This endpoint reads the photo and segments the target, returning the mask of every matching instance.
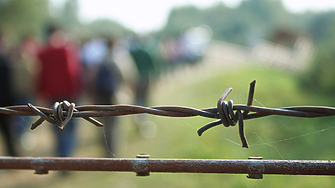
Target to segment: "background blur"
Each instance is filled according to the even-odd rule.
[[[157,12],[163,12],[158,2],[131,2],[116,9],[113,2],[103,1],[66,0],[60,1],[34,0],[29,1],[17,0],[0,0],[0,30],[3,35],[3,50],[14,63],[25,57],[18,48],[22,45],[22,39],[29,35],[31,43],[25,49],[30,56],[35,56],[45,43],[46,37],[44,33],[46,25],[52,23],[58,25],[69,39],[80,48],[80,56],[83,67],[83,84],[80,96],[76,105],[96,103],[92,91],[93,67],[108,53],[107,44],[109,39],[113,39],[113,60],[120,71],[122,80],[115,94],[114,104],[140,104],[146,106],[159,106],[170,105],[194,107],[199,109],[214,107],[221,94],[230,86],[233,90],[226,100],[233,99],[235,104],[245,104],[247,100],[249,83],[256,79],[255,106],[280,107],[304,105],[334,106],[335,78],[335,13],[330,6],[324,9],[319,6],[309,9],[297,3],[286,4],[282,1],[272,0],[261,0],[214,2],[210,4],[193,4],[189,2],[172,4],[164,2],[166,14],[164,18]],[[78,118],[74,153],[72,157],[106,157],[106,153],[113,157],[124,158],[134,158],[137,154],[144,153],[154,158],[231,159],[246,159],[251,156],[261,156],[265,159],[306,160],[335,160],[334,149],[335,117],[310,119],[283,117],[266,117],[245,122],[246,136],[250,145],[249,149],[242,149],[236,127],[227,128],[220,126],[207,131],[200,138],[195,131],[212,120],[200,117],[184,118],[169,118],[148,115],[118,117],[115,129],[112,135],[106,133],[104,129],[95,127]],[[148,177],[136,177],[135,173],[115,172],[71,172],[67,174],[50,171],[48,175],[34,175],[32,171],[0,171],[0,187],[125,187],[130,188],[155,187],[334,187],[335,177],[265,175],[263,180],[246,179],[246,175],[153,173]],[[32,132],[29,128],[35,118],[27,119],[20,116],[21,133],[13,136],[17,141],[18,156],[54,156],[55,135],[47,122]],[[149,54],[152,63],[150,71],[147,65],[140,69],[131,51],[139,46]],[[138,81],[146,67],[149,88],[144,101],[137,101],[136,92],[141,86]],[[121,12],[133,18],[136,22],[127,21],[123,16],[108,18],[109,13],[98,14],[94,3],[111,12]],[[0,155],[6,155],[4,139],[0,136]],[[45,104],[34,95],[27,101],[36,104]],[[109,141],[113,137],[115,148],[111,152]],[[143,5],[149,9],[140,9]]]

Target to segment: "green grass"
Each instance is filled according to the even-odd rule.
[[[181,158],[204,159],[246,159],[250,156],[261,156],[265,159],[282,159],[291,160],[295,159],[328,160],[335,160],[333,136],[335,132],[334,118],[326,118],[310,119],[281,117],[266,117],[258,119],[245,121],[246,135],[250,145],[250,149],[242,149],[236,127],[230,127],[218,126],[207,131],[200,138],[196,133],[197,129],[213,120],[201,117],[177,118],[150,116],[150,120],[157,125],[157,134],[152,138],[143,138],[137,133],[132,116],[121,117],[121,133],[122,141],[117,157],[133,158],[140,153],[148,154],[153,158]],[[151,94],[151,106],[172,105],[199,108],[215,107],[218,99],[228,86],[234,88],[226,100],[234,99],[234,104],[246,104],[250,81],[256,80],[255,100],[253,105],[271,107],[280,107],[302,105],[325,105],[330,104],[331,99],[318,96],[312,93],[307,93],[300,89],[298,82],[293,74],[266,69],[246,67],[227,71],[219,69],[209,73],[197,73],[188,77],[183,77],[160,81],[153,88]],[[335,178],[328,176],[299,176],[277,175],[264,175],[264,180],[251,180],[242,175],[208,174],[193,174],[153,173],[148,177],[136,177],[135,173],[111,172],[74,172],[64,179],[55,176],[51,181],[38,181],[47,177],[28,175],[37,181],[19,185],[18,187],[72,187],[132,187],[136,188],[149,187],[171,187],[175,188],[192,187],[273,187],[332,187],[335,183]],[[85,157],[85,151],[100,152],[93,146],[85,147],[81,144],[81,157]]]

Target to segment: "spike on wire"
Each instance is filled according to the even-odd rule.
[[[207,130],[221,124],[225,125],[226,127],[233,126],[238,122],[239,135],[242,143],[242,147],[249,147],[244,132],[244,120],[252,119],[274,115],[297,117],[311,118],[331,116],[335,116],[335,107],[319,106],[302,106],[274,108],[252,106],[255,90],[255,85],[256,81],[250,82],[250,86],[247,105],[233,105],[233,101],[230,99],[228,103],[224,101],[232,90],[232,88],[228,88],[219,99],[215,108],[197,109],[187,107],[173,106],[147,107],[131,105],[93,105],[75,106],[74,103],[70,103],[66,101],[59,103],[55,103],[52,108],[36,107],[31,104],[25,106],[21,105],[16,106],[0,107],[0,113],[2,114],[22,116],[38,116],[40,117],[36,122],[32,124],[31,129],[33,130],[42,124],[45,120],[57,126],[61,129],[65,127],[67,122],[72,118],[77,117],[81,117],[99,127],[104,126],[100,123],[91,117],[103,117],[141,114],[145,113],[154,115],[172,117],[186,117],[199,116],[216,119],[216,120],[200,128],[197,133],[200,136]]]

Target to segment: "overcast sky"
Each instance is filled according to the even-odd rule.
[[[224,2],[228,7],[237,7],[242,0],[164,0],[160,1],[154,0],[140,0],[142,1],[134,0],[78,0],[80,9],[80,19],[84,22],[89,22],[98,18],[109,18],[116,21],[133,30],[139,32],[146,32],[160,29],[165,23],[170,10],[174,7],[189,4],[193,4],[201,8],[205,8],[214,4],[220,1]],[[335,0],[283,0],[285,7],[292,12],[303,12],[307,10],[322,11],[331,9],[335,9]],[[56,6],[61,6],[65,0],[52,0]]]

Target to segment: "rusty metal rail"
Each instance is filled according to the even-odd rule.
[[[219,119],[200,128],[197,133],[200,136],[207,130],[218,125],[223,124],[225,127],[234,126],[239,123],[238,128],[242,146],[248,148],[248,144],[244,132],[244,120],[258,118],[271,115],[291,116],[309,118],[331,116],[335,116],[335,108],[331,107],[311,106],[301,106],[277,108],[271,108],[252,106],[256,80],[250,83],[249,95],[248,98],[247,105],[233,105],[233,101],[229,99],[229,102],[224,101],[232,90],[232,88],[228,88],[219,99],[215,108],[199,109],[201,110],[188,107],[172,106],[146,107],[131,105],[85,105],[76,107],[74,103],[70,103],[66,101],[60,103],[56,102],[51,108],[37,107],[31,104],[24,106],[18,106],[0,107],[0,113],[11,115],[26,116],[41,116],[36,122],[32,124],[31,130],[36,128],[44,122],[45,120],[59,127],[62,131],[72,117],[81,117],[99,127],[103,126],[100,122],[92,118],[93,117],[120,116],[144,113],[161,116],[178,117],[200,116],[215,119]]]
[[[15,170],[35,170],[35,174],[48,174],[48,171],[112,171],[135,172],[139,176],[149,176],[150,172],[188,173],[216,173],[239,174],[250,174],[246,177],[256,179],[262,179],[264,174],[308,175],[335,175],[335,161],[310,161],[288,160],[264,160],[260,157],[252,158],[245,160],[199,159],[150,159],[148,155],[138,155],[137,158],[68,158],[46,157],[0,157],[0,169]]]

